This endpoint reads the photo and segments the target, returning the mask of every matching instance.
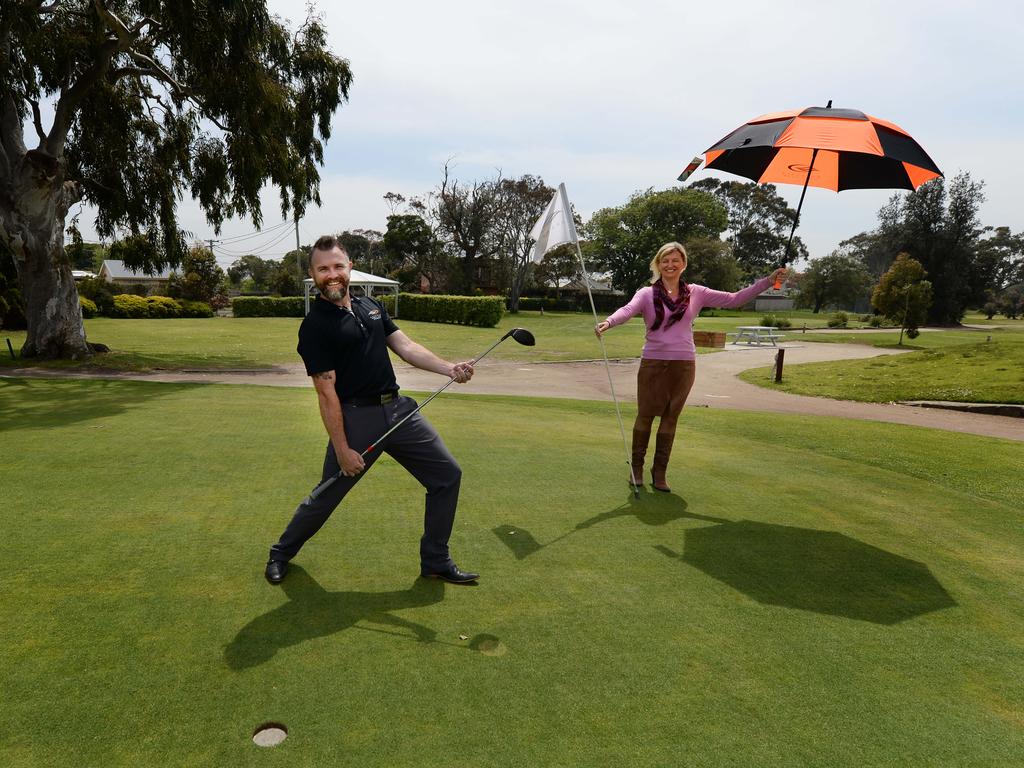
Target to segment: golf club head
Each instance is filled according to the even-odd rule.
[[[533,334],[529,331],[523,328],[512,328],[506,335],[506,337],[511,337],[518,343],[525,346],[534,346],[536,342]]]

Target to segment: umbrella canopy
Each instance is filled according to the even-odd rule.
[[[833,190],[887,188],[914,190],[922,184],[943,174],[916,141],[896,124],[850,109],[831,108],[831,100],[828,106],[762,115],[737,128],[705,151],[706,169],[729,172],[762,183],[785,183],[814,186]]]

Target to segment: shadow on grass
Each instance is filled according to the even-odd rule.
[[[675,494],[653,494],[645,493],[638,499],[630,493],[625,502],[611,509],[580,522],[571,530],[541,545],[529,532],[520,527],[509,524],[500,525],[492,529],[493,533],[510,549],[517,559],[521,560],[578,532],[611,520],[623,517],[633,517],[641,523],[651,526],[661,526],[680,519],[693,519],[717,523],[726,523],[725,519],[696,514],[687,511],[688,505],[685,499]]]
[[[72,379],[0,378],[0,431],[20,429],[40,429],[64,426],[73,423],[116,416],[130,409],[144,406],[146,402],[191,388],[203,386],[202,384],[156,384],[149,382],[138,382],[92,379]]]
[[[686,531],[682,556],[661,545],[655,548],[667,556],[679,559],[761,603],[881,624],[891,625],[931,612],[958,605],[932,574],[926,565],[864,543],[839,533],[746,521],[740,521]]]
[[[328,636],[353,627],[364,621],[411,631],[419,642],[436,642],[436,630],[393,615],[393,611],[427,606],[443,600],[445,587],[440,580],[418,578],[409,589],[387,592],[327,592],[300,566],[292,564],[287,577],[281,585],[290,600],[284,605],[255,618],[242,628],[225,649],[225,660],[230,668],[237,671],[253,667],[268,661],[281,649],[316,638]],[[397,634],[390,631],[359,627],[389,634]]]

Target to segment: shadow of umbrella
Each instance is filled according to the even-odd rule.
[[[519,561],[566,538],[574,533],[620,517],[632,517],[647,526],[661,526],[683,518],[719,523],[728,522],[723,519],[689,512],[686,500],[676,494],[661,494],[637,499],[631,493],[625,502],[612,509],[589,518],[580,522],[572,529],[544,544],[539,543],[532,534],[520,527],[505,523],[491,530],[513,553]]]
[[[743,521],[685,531],[683,561],[761,603],[882,624],[892,624],[957,605],[926,565],[861,542],[840,533]],[[664,547],[656,547],[664,554],[674,557],[679,555]]]

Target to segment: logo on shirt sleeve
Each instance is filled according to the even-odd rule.
[[[381,310],[377,308],[372,308],[368,313],[368,318],[371,320],[380,320],[381,314]]]

